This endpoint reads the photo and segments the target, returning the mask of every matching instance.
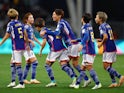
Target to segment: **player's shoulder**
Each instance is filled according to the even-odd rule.
[[[24,27],[26,29],[30,28],[29,27],[29,25],[25,24]]]

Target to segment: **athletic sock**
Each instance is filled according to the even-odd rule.
[[[73,79],[75,76],[72,70],[69,66],[66,65],[68,64],[65,64],[61,66],[62,70],[64,71]]]
[[[25,67],[24,72],[23,79],[25,80],[28,74],[31,64],[29,64],[27,63]]]
[[[80,73],[80,71],[82,71],[80,66],[78,65],[74,67],[76,68],[75,69]],[[87,81],[88,79],[88,77],[85,73],[84,80]]]
[[[74,73],[75,77],[77,77],[77,76],[74,70],[70,64],[68,62],[67,66],[71,68],[73,73]]]
[[[122,77],[121,76],[116,70],[109,66],[106,70],[111,74],[117,77],[118,78]]]
[[[16,66],[17,74],[18,72],[18,77],[20,84],[24,85],[23,84],[23,74],[21,66]]]
[[[32,74],[31,79],[35,79],[36,77],[36,70],[38,63],[37,59],[36,62],[35,60],[32,64]]]
[[[112,81],[112,83],[116,83],[116,80],[114,75],[110,73],[109,74]]]
[[[90,75],[96,84],[97,86],[99,83],[98,77],[96,73],[92,68],[90,71]]]
[[[11,64],[11,73],[12,81],[10,82],[15,82],[16,76],[16,68],[15,64]]]
[[[80,72],[80,76],[77,78],[76,85],[79,85],[84,77],[86,76],[85,71],[81,70]]]
[[[49,77],[51,80],[51,82],[55,82],[54,76],[51,66],[50,66],[46,64],[45,67]]]

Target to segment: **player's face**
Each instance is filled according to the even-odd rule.
[[[33,24],[34,23],[34,19],[33,15],[29,15],[27,22],[30,24]]]
[[[95,22],[98,24],[100,24],[101,20],[99,17],[99,15],[96,15]]]
[[[61,18],[59,17],[61,16],[57,15],[54,11],[52,15],[53,21],[54,21],[58,22]]]
[[[81,23],[84,24],[84,21],[82,17],[81,19]]]

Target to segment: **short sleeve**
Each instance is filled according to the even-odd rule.
[[[12,27],[9,23],[7,26],[6,32],[9,33],[13,32],[12,31]]]

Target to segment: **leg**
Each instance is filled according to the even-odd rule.
[[[25,86],[23,80],[23,74],[22,70],[21,63],[16,63],[16,67],[17,73],[18,74],[19,84],[16,86],[12,88],[25,88]]]
[[[68,68],[67,62],[63,61],[61,61],[60,64],[62,68],[62,70],[66,72],[72,79],[76,77],[75,76],[71,68],[69,66]]]
[[[45,67],[48,75],[51,81],[51,83],[47,84],[46,87],[51,87],[56,86],[56,83],[53,72],[51,67],[53,63],[52,63],[48,61],[47,60]]]
[[[117,78],[121,78],[121,76],[116,70],[112,68],[111,64],[107,62],[103,62],[104,69],[110,73],[108,74],[110,74],[117,77]]]
[[[80,65],[78,64],[79,58],[80,57],[76,57],[72,59],[72,62],[75,69],[80,73],[81,69]],[[85,73],[84,80],[87,81],[88,79],[88,77]]]
[[[87,69],[90,73],[90,75],[94,81],[96,85],[91,89],[97,89],[102,87],[101,83],[99,82],[98,77],[94,69],[93,68],[92,63],[91,65],[87,65],[86,67]]]
[[[30,84],[30,82],[26,80],[28,74],[31,64],[32,63],[26,63],[26,64],[23,74],[24,83],[26,84]]]
[[[11,75],[12,79],[12,80],[10,84],[6,86],[9,87],[14,87],[15,85],[16,73],[16,67],[14,63],[11,63],[11,73],[12,77]]]

